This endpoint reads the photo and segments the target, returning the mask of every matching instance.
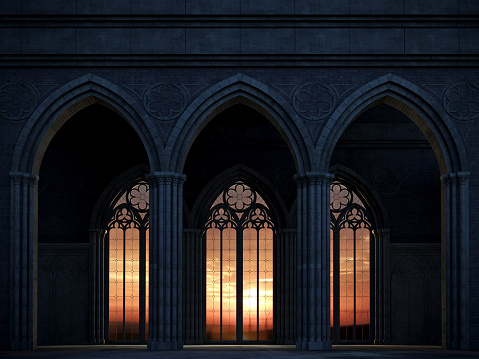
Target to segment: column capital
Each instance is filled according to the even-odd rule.
[[[9,174],[12,180],[16,183],[27,183],[25,184],[35,185],[39,179],[39,178],[36,174],[19,172],[10,172]]]
[[[202,235],[204,232],[204,230],[202,229],[198,229],[184,228],[183,231],[183,233],[194,234],[198,235]]]
[[[324,184],[329,185],[332,181],[334,178],[334,174],[329,173],[325,172],[306,172],[302,174],[297,174],[294,176],[294,180],[295,180],[298,186],[304,185],[307,184]]]
[[[384,229],[378,228],[380,229],[374,229],[372,230],[373,234],[381,234],[383,235],[388,234],[390,233],[390,229]]]
[[[442,183],[446,186],[456,185],[457,183],[462,184],[466,184],[470,176],[470,172],[458,172],[456,173],[450,173],[442,175],[441,178]]]
[[[147,181],[151,184],[162,184],[173,183],[177,184],[182,185],[183,183],[186,179],[186,175],[180,173],[170,172],[154,172],[147,174],[145,177]]]

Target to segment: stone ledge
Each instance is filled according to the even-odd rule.
[[[249,54],[219,55],[192,55],[188,54],[168,55],[105,54],[91,55],[47,55],[36,54],[32,55],[0,55],[0,67],[8,68],[37,67],[47,68],[52,67],[186,67],[194,66],[205,67],[305,67],[472,67],[476,68],[479,61],[479,55],[475,54],[467,55],[369,55],[344,54],[328,55],[314,54],[310,55],[278,54],[253,55]]]

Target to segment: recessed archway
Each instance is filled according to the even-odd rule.
[[[386,104],[400,111],[416,124],[427,139],[435,155],[438,165],[442,183],[440,213],[441,220],[442,290],[442,346],[449,349],[467,349],[469,345],[467,312],[469,304],[468,290],[465,286],[459,287],[458,283],[468,283],[469,258],[466,252],[456,252],[456,246],[463,248],[469,246],[468,230],[469,226],[468,181],[467,163],[464,146],[455,124],[447,120],[447,116],[442,108],[434,104],[431,98],[421,89],[405,80],[393,75],[387,75],[364,86],[356,91],[338,107],[323,131],[323,136],[332,140],[318,146],[322,154],[319,169],[329,166],[333,151],[340,137],[348,126],[362,113],[379,104]],[[452,313],[459,312],[457,316]]]
[[[171,148],[171,168],[178,173],[182,171],[188,154],[197,137],[201,133],[205,126],[219,114],[234,105],[243,104],[253,109],[269,121],[281,135],[291,152],[296,165],[297,174],[310,170],[311,164],[309,154],[313,147],[308,135],[295,115],[291,105],[280,96],[271,88],[256,80],[242,74],[237,74],[213,86],[196,99],[185,111],[177,123],[166,147]]]
[[[26,317],[25,321],[31,328],[25,332],[17,329],[22,326],[21,317],[12,317],[11,326],[13,349],[34,349],[37,344],[37,310],[36,281],[37,269],[36,265],[38,236],[38,188],[36,184],[44,156],[52,140],[70,119],[84,111],[99,105],[128,126],[128,131],[132,130],[138,134],[140,146],[145,150],[146,165],[159,169],[157,149],[154,138],[156,129],[141,118],[142,111],[125,92],[107,81],[92,75],[86,75],[60,88],[48,97],[35,111],[27,121],[18,139],[12,163],[12,224],[12,253],[17,254],[10,259],[16,263],[17,272],[12,272],[12,283],[27,278],[22,285],[12,285],[17,289],[20,300],[11,302],[11,312],[23,312]],[[88,224],[86,224],[86,232],[88,238]],[[15,228],[23,228],[16,232]]]
[[[202,234],[211,230],[206,224],[215,222],[208,220],[212,204],[218,195],[236,181],[240,181],[256,192],[268,203],[268,210],[275,228],[274,251],[277,262],[271,258],[274,268],[274,278],[280,278],[285,272],[293,268],[294,251],[286,252],[284,237],[291,234],[288,246],[294,246],[293,233],[287,232],[292,224],[286,209],[294,204],[296,195],[296,187],[293,177],[297,170],[297,163],[285,138],[262,108],[240,96],[227,102],[217,111],[212,112],[215,116],[202,129],[191,146],[184,164],[184,172],[188,179],[184,186],[185,207],[191,208],[184,231],[184,281],[185,289],[184,298],[188,298],[184,304],[184,335],[186,343],[201,343],[207,338],[218,340],[215,336],[207,336],[206,321],[195,322],[195,317],[205,318],[206,303],[203,294],[206,296],[206,252],[209,241]],[[274,337],[273,333],[286,326],[286,310],[289,316],[287,325],[291,326],[294,315],[294,300],[282,306],[282,314],[274,320],[275,331],[270,330],[271,337],[265,338],[258,334],[257,339],[279,342],[278,336]],[[288,286],[289,293],[294,292],[292,280],[286,286],[274,281],[275,300],[270,303],[277,309]],[[247,340],[247,336],[242,332],[230,340]],[[294,342],[292,327],[287,340]],[[237,301],[239,309],[244,300],[238,296]],[[197,301],[193,293],[201,293]],[[288,257],[291,263],[286,263],[284,257]],[[280,251],[284,252],[280,258]]]

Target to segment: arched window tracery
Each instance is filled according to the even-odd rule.
[[[268,341],[273,340],[273,225],[269,208],[261,196],[243,181],[237,181],[219,195],[210,208],[209,216],[205,226],[206,252],[206,338],[211,341]]]
[[[108,227],[108,337],[109,341],[145,342],[148,337],[148,288],[149,278],[148,274],[149,262],[149,218],[148,214],[149,206],[149,185],[142,180],[127,188],[113,206],[112,213]]]
[[[334,343],[349,341],[370,341],[371,319],[371,236],[372,232],[371,219],[365,206],[357,194],[350,188],[338,181],[334,181],[330,188],[330,199],[331,253],[330,257],[331,273],[331,336]]]

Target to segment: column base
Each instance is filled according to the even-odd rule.
[[[297,341],[296,344],[296,349],[299,350],[320,351],[331,350],[332,348],[332,344],[330,340],[326,340],[328,341]]]
[[[147,345],[147,349],[149,350],[156,351],[165,351],[178,350],[182,350],[183,348],[183,342],[181,341],[148,341]]]
[[[32,350],[36,349],[32,341],[12,341],[11,344],[11,350],[16,351]]]

